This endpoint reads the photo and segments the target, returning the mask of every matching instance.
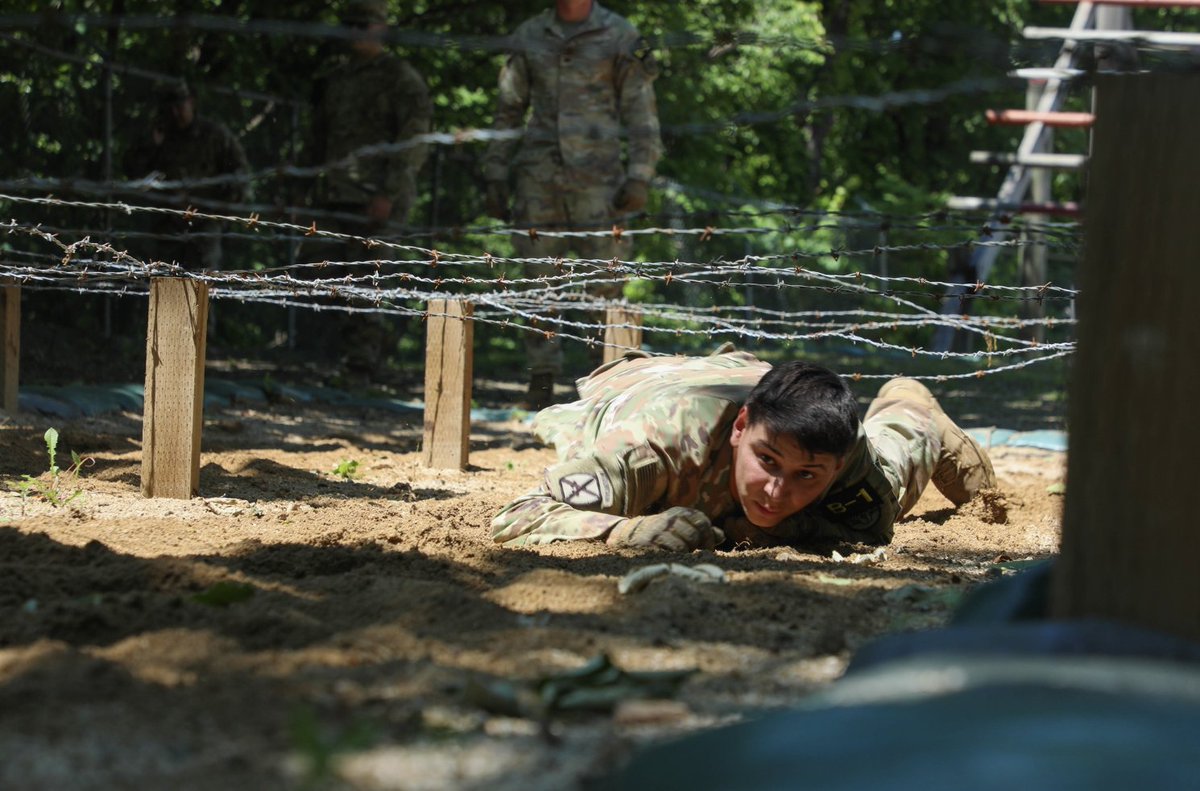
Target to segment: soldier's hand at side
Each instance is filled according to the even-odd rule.
[[[383,195],[373,195],[366,206],[366,213],[369,220],[380,223],[385,223],[390,219],[392,210],[392,201],[387,197]]]
[[[614,199],[614,208],[621,213],[630,213],[640,211],[646,206],[648,199],[648,190],[649,186],[647,182],[639,179],[628,179],[620,187]]]
[[[485,211],[488,216],[504,221],[509,219],[509,193],[507,181],[492,180],[487,183],[485,198]]]
[[[677,506],[660,513],[627,519],[615,528],[607,539],[607,543],[614,546],[647,547],[684,552],[699,548],[711,549],[724,538],[713,526],[707,516],[699,510]]]

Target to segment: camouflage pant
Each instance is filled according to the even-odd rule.
[[[543,230],[610,230],[614,220],[612,201],[620,182],[597,180],[584,186],[572,184],[570,176],[557,167],[548,172],[541,169],[535,174],[523,173],[518,177],[514,219],[519,226]],[[581,259],[610,260],[614,258],[629,259],[633,248],[628,238],[617,241],[612,235],[566,238],[539,236],[535,242],[529,235],[514,236],[515,253],[520,258],[566,258],[572,251]],[[560,373],[562,368],[562,343],[557,334],[550,338],[539,332],[526,332],[525,339],[527,362],[531,373]],[[623,282],[616,278],[606,281],[587,283],[587,294],[607,299],[617,299],[622,295]],[[527,263],[524,268],[526,277],[546,277],[560,274],[554,263]],[[607,274],[587,274],[588,280],[609,278]]]
[[[313,352],[326,360],[344,362],[348,368],[364,371],[374,370],[383,363],[397,339],[396,322],[392,316],[379,313],[348,312],[328,309],[315,311],[305,317],[297,332],[296,346],[302,350]],[[299,260],[310,262],[348,262],[372,260],[380,256],[389,257],[382,247],[372,250],[359,240],[336,240],[318,237],[305,242]],[[321,230],[361,237],[372,237],[383,233],[384,225],[370,221],[365,217],[363,204],[330,204],[322,207],[329,212],[344,215],[358,215],[361,219],[345,217],[327,217],[318,222]],[[347,270],[333,266],[326,268],[302,268],[300,277],[308,279],[335,279],[345,275]],[[318,298],[317,304],[347,305],[343,298]],[[361,275],[365,270],[355,269],[352,274]]]
[[[159,239],[152,247],[149,257],[171,263],[176,263],[188,271],[219,270],[222,265],[222,244],[220,235],[221,227],[218,223],[198,221],[187,224],[176,217],[172,216],[156,222],[153,230],[157,233],[174,237],[169,239]]]
[[[882,402],[877,398],[871,406],[876,412],[864,422],[864,429],[875,454],[878,466],[888,480],[899,502],[901,517],[914,507],[929,483],[941,451],[941,438],[934,425],[933,414],[925,405],[909,400],[890,399]]]

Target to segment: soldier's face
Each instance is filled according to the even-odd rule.
[[[370,22],[351,25],[360,31],[350,41],[350,45],[353,52],[360,56],[367,57],[373,57],[383,52],[383,37],[388,27],[387,23],[377,22]]]
[[[170,115],[176,127],[180,129],[185,129],[191,124],[194,119],[194,103],[191,97],[175,102],[170,105]]]
[[[730,486],[733,494],[741,505],[749,522],[767,531],[818,500],[841,470],[845,460],[841,457],[822,453],[812,453],[800,446],[790,437],[770,434],[763,424],[749,425],[747,410],[743,407],[734,423],[731,439],[733,458]]]

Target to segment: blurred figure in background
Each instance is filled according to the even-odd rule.
[[[662,151],[653,82],[659,71],[649,47],[630,22],[590,0],[557,0],[555,5],[520,25],[511,36],[511,53],[501,71],[494,129],[525,129],[522,139],[493,140],[485,153],[486,211],[493,217],[540,230],[609,230],[621,216],[640,211],[646,206],[649,184]],[[561,339],[530,331],[525,335],[530,377],[526,407],[538,410],[552,403],[554,381],[562,372]],[[513,237],[517,257],[560,257],[572,250],[582,258],[606,259],[630,257],[630,241],[616,241],[612,235],[569,239],[543,237],[536,243],[521,233]],[[590,288],[592,294],[611,299],[620,297],[622,284],[615,281]],[[552,264],[529,264],[526,275],[537,277],[555,273]],[[510,208],[510,176],[515,174],[515,204]]]

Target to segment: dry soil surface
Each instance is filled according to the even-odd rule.
[[[606,772],[643,744],[793,703],[840,677],[856,647],[884,633],[940,625],[965,590],[1006,571],[996,564],[1050,555],[1058,546],[1065,456],[1059,453],[1003,448],[993,451],[1002,495],[956,510],[931,487],[878,563],[839,562],[828,549],[662,555],[571,543],[533,550],[502,549],[490,543],[488,520],[501,505],[532,485],[552,456],[518,423],[476,425],[468,471],[426,470],[419,455],[419,426],[400,424],[391,413],[289,407],[208,414],[198,499],[144,499],[140,489],[140,418],[115,414],[60,426],[60,466],[71,449],[90,459],[77,482],[60,482],[62,494],[81,493],[64,506],[0,491],[0,789],[152,789],[389,788],[570,789]],[[616,688],[617,705],[594,711],[543,705],[531,691],[540,680],[581,667],[602,654],[623,671],[691,671],[673,693],[646,702]],[[23,416],[0,423],[0,488],[47,469],[42,420]],[[673,575],[623,596],[617,581],[633,569],[666,560],[721,567],[725,584],[704,584]],[[353,479],[332,472],[347,461],[359,462]],[[842,546],[842,557],[871,549]]]

